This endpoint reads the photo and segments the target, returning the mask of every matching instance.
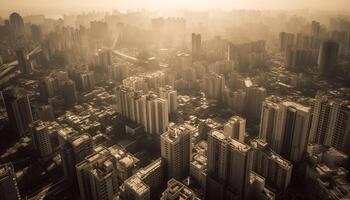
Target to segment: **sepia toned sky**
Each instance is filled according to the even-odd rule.
[[[72,11],[118,9],[122,10],[133,9],[139,9],[143,8],[150,9],[167,9],[184,8],[197,10],[201,10],[214,8],[229,9],[306,9],[337,10],[350,11],[350,0],[1,0],[1,10],[28,11],[32,10],[34,11],[47,9]]]

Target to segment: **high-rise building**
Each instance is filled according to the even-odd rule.
[[[151,92],[147,95],[143,95],[143,91],[137,91],[128,87],[122,86],[117,89],[117,106],[123,116],[135,122],[144,126],[146,132],[150,134],[157,134],[159,135],[163,133],[167,130],[169,122],[168,109],[168,105],[167,100],[161,99],[155,94]]]
[[[252,86],[247,88],[246,97],[246,113],[248,117],[255,119],[259,119],[261,112],[262,103],[266,97],[267,93],[265,88],[256,86]]]
[[[37,118],[40,119],[40,120],[45,122],[46,121],[55,121],[55,118],[52,106],[50,105],[41,105],[43,106],[38,106],[35,110]]]
[[[126,63],[122,65],[112,65],[107,69],[109,69],[109,73],[110,77],[111,78],[116,81],[121,81],[125,79],[129,76],[130,72],[130,68]]]
[[[234,92],[227,88],[225,88],[224,99],[224,101],[231,109],[240,114],[243,114],[245,109],[246,96],[246,92],[243,90],[238,90],[234,91]]]
[[[278,126],[279,129],[275,138],[277,142],[276,151],[280,154],[285,158],[291,161],[295,162],[299,162],[302,158],[305,152],[308,141],[311,121],[311,115],[310,108],[301,105],[294,102],[287,102],[280,103],[282,115],[281,116],[282,120],[280,126]]]
[[[161,135],[161,154],[162,158],[166,161],[167,165],[168,178],[183,178],[189,175],[189,168],[191,156],[192,149],[191,140],[191,134],[186,130],[182,130],[175,128],[176,129],[171,129]]]
[[[192,62],[193,56],[189,55],[191,54],[183,53],[179,53],[171,60],[170,65],[171,65],[173,69],[180,71],[188,69],[190,69],[192,65]]]
[[[265,141],[274,149],[276,149],[276,141],[274,138],[277,133],[277,125],[281,123],[280,121],[282,120],[281,114],[281,110],[279,105],[278,103],[280,102],[275,102],[273,101],[268,98],[263,102],[262,107],[262,109],[260,121],[259,138],[264,140]]]
[[[40,26],[35,24],[34,24],[30,26],[32,37],[35,42],[40,43],[42,40],[42,31]]]
[[[95,88],[95,81],[94,72],[92,71],[77,71],[73,74],[75,74],[75,78],[74,79],[78,89],[81,91],[85,91],[84,92],[92,90]]]
[[[14,171],[14,169],[11,163],[7,163],[5,164],[1,164],[0,167],[0,199],[3,200],[21,200],[21,198],[17,184],[16,175]]]
[[[160,87],[159,90],[160,98],[167,100],[168,106],[168,112],[171,113],[176,113],[177,109],[177,91],[172,88],[171,86],[167,85],[164,87]]]
[[[289,49],[287,52],[287,67],[297,69],[301,69],[307,67],[316,65],[317,61],[317,57],[315,53],[315,51],[307,49]]]
[[[16,37],[24,35],[24,22],[22,17],[17,13],[12,13],[9,17],[10,24],[14,32],[14,34]]]
[[[346,31],[339,31],[335,30],[331,32],[331,38],[336,41],[338,42],[339,46],[339,55],[346,56],[348,53],[350,46],[349,44],[350,40],[350,33]]]
[[[107,49],[99,49],[97,53],[97,64],[102,67],[103,70],[107,70],[110,65],[111,67],[112,63],[112,51]]]
[[[313,109],[313,115],[311,127],[310,132],[310,141],[313,143],[322,144],[334,147],[345,152],[349,152],[350,126],[350,115],[349,102],[345,101],[337,100],[331,100],[326,96],[318,93]]]
[[[196,194],[189,188],[180,182],[175,179],[170,179],[167,184],[167,189],[163,192],[161,198],[160,196],[160,200],[171,200],[175,199],[190,200],[195,200],[196,198]]]
[[[222,100],[224,92],[225,84],[225,79],[223,75],[220,75],[213,72],[210,72],[204,79],[204,91],[207,97],[207,98],[211,99]]]
[[[159,135],[165,132],[168,128],[169,123],[168,114],[168,108],[167,101],[163,99],[158,98],[155,94],[151,93],[147,95],[146,100],[146,104],[147,122],[145,125],[145,129],[147,133],[153,134],[157,134]]]
[[[77,177],[80,192],[81,200],[110,200],[114,199],[119,188],[119,183],[124,180],[119,180],[120,175],[120,171],[118,169],[118,163],[124,158],[128,159],[126,165],[135,165],[135,166],[131,166],[133,171],[135,170],[137,160],[136,158],[128,154],[122,149],[118,147],[114,146],[107,148],[100,146],[95,149],[95,152],[85,158],[83,161],[76,165]]]
[[[33,122],[33,120],[31,108],[28,96],[24,94],[25,92],[19,88],[16,88],[10,87],[8,88],[7,88],[2,92],[5,105],[10,124],[12,128],[16,133],[17,137],[21,136],[29,131],[29,124]]]
[[[246,120],[243,118],[239,116],[232,116],[224,126],[224,134],[228,137],[230,137],[242,143],[244,143],[245,134]]]
[[[311,47],[311,37],[308,35],[301,33],[297,33],[296,38],[295,44],[295,48],[302,49],[310,49]]]
[[[198,59],[201,55],[201,34],[192,33],[192,54],[194,59]]]
[[[54,96],[56,92],[57,88],[55,85],[55,79],[50,77],[45,77],[44,79],[40,80],[39,85],[40,99],[44,102],[48,102],[48,99]]]
[[[25,52],[21,49],[20,49],[16,51],[17,61],[18,59],[18,65],[21,72],[21,73],[28,74],[32,73],[33,69],[32,70],[32,66],[27,57],[25,54]]]
[[[275,198],[276,194],[265,186],[265,178],[256,173],[252,171],[251,170],[250,177],[250,183],[249,190],[248,199],[252,199],[271,200],[275,200]]]
[[[254,173],[255,172],[262,176],[266,179],[268,185],[273,188],[283,191],[287,188],[291,180],[292,171],[293,165],[287,160],[283,158],[272,150],[264,140],[260,139],[256,139],[250,142],[254,150],[253,169]]]
[[[247,145],[239,142],[231,138],[226,137],[222,132],[215,130],[208,134],[208,155],[207,172],[208,176],[207,183],[207,198],[210,199],[232,199],[245,199],[247,198],[250,176],[250,172],[252,168],[253,158],[253,150]]]
[[[136,200],[145,200],[154,199],[158,198],[154,195],[162,188],[166,181],[165,168],[166,165],[162,159],[157,159],[157,160],[136,172],[135,174],[124,182],[124,190],[122,193],[125,199]]]
[[[282,53],[286,53],[288,49],[294,46],[295,35],[292,33],[281,32],[279,36],[280,42],[280,50]]]
[[[79,186],[82,200],[95,199],[95,200],[100,199],[112,200],[116,192],[117,188],[117,180],[115,171],[115,167],[110,160],[105,160],[101,159],[99,164],[93,165],[93,163],[85,164],[88,166],[77,166],[77,173]],[[90,157],[90,159],[95,159],[94,157]],[[93,153],[92,156],[96,156]],[[94,162],[94,160],[89,162]]]
[[[321,30],[321,26],[320,22],[314,21],[312,21],[311,24],[311,35],[314,36],[320,36]]]
[[[65,102],[65,103],[67,106],[71,106],[75,104],[77,101],[77,95],[76,86],[74,82],[75,81],[69,80],[65,82],[63,86],[63,95]]]
[[[59,136],[60,145],[62,145],[61,151],[60,152],[62,160],[62,164],[64,172],[65,178],[70,181],[76,181],[76,170],[75,166],[79,163],[84,160],[86,156],[90,155],[92,152],[92,140],[90,135],[86,134],[80,134],[65,129],[58,132]]]
[[[34,122],[30,125],[31,129],[31,133],[34,149],[37,151],[41,158],[46,159],[50,157],[52,155],[53,151],[52,145],[51,142],[50,134],[46,125],[41,121],[39,120]]]
[[[332,76],[333,73],[335,69],[337,62],[337,58],[339,50],[339,45],[336,41],[330,40],[326,40],[328,41],[324,41],[321,46],[318,57],[318,66],[319,74],[322,76]]]
[[[259,137],[268,143],[274,151],[281,155],[285,158],[294,162],[299,162],[303,155],[306,150],[306,146],[308,141],[311,122],[311,115],[310,108],[296,103],[288,101],[284,101],[277,97],[274,96],[267,98],[263,104],[261,117],[260,124],[260,130]]]

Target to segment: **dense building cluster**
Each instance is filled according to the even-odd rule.
[[[57,20],[40,15],[22,17],[16,12],[0,22],[0,200],[36,199],[131,200],[160,199],[164,200],[185,199],[194,200],[205,199],[260,200],[289,199],[334,200],[350,198],[349,160],[350,148],[350,19],[301,11],[288,13],[277,11],[188,11],[163,17],[149,11],[125,12],[114,11],[110,13],[99,12],[65,15]]]

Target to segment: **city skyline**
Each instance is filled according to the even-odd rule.
[[[53,3],[48,0],[26,0],[19,2],[18,1],[4,0],[2,3],[3,7],[0,10],[0,15],[6,15],[14,11],[18,11],[27,15],[40,14],[44,14],[50,17],[58,18],[65,14],[76,14],[80,12],[99,11],[106,11],[119,10],[125,12],[129,10],[144,10],[158,11],[162,15],[167,15],[163,12],[168,11],[173,12],[179,10],[195,10],[200,11],[220,9],[224,11],[237,10],[303,10],[317,11],[320,10],[333,12],[337,11],[346,14],[350,12],[347,0],[325,1],[312,0],[306,1],[299,0],[295,1],[289,1],[281,3],[277,0],[269,0],[265,1],[257,0],[236,0],[232,1],[222,0],[190,0],[192,1],[182,0],[177,1],[169,0],[149,0],[145,1],[139,0],[106,0],[98,1],[94,0],[82,1],[71,1],[65,0]]]
[[[308,1],[246,0],[195,0],[191,1],[133,0],[83,0],[72,1],[64,0],[53,3],[47,0],[31,0],[15,1],[3,0],[0,21],[0,200],[176,200],[329,200],[350,199],[350,12],[346,0],[328,1],[312,0]]]

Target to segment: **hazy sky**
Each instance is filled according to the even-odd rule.
[[[1,6],[0,10],[7,11],[38,11],[47,9],[60,11],[67,10],[66,12],[87,10],[118,9],[122,10],[131,9],[147,8],[148,9],[161,9],[184,8],[200,10],[213,8],[232,9],[298,9],[302,8],[328,10],[343,10],[350,11],[350,0],[1,0]]]

